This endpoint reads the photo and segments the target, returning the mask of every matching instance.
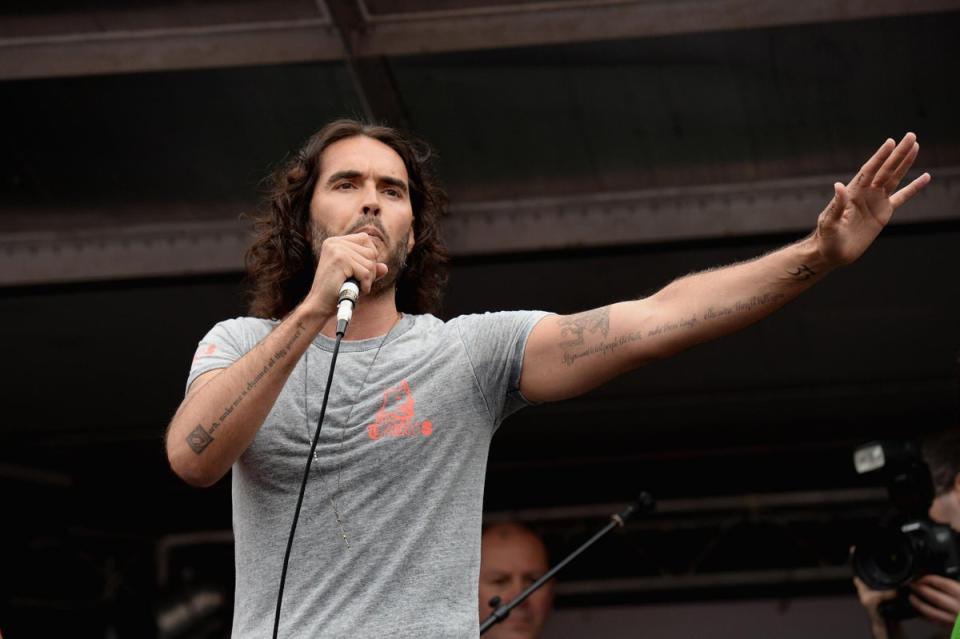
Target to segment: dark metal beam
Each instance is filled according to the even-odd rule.
[[[489,254],[597,246],[609,246],[807,231],[812,229],[818,215],[832,196],[831,183],[846,177],[834,175],[758,182],[601,193],[578,196],[470,203],[454,206],[455,218],[444,230],[451,249],[457,255]],[[894,223],[960,220],[960,166],[931,170],[935,178],[923,193],[896,214]]]
[[[356,52],[357,44],[366,37],[367,25],[364,14],[356,0],[325,0],[327,10],[340,35],[355,91],[362,105],[368,121],[386,124],[405,130],[412,130],[410,120],[395,83],[386,58],[381,55],[358,56]]]
[[[363,5],[347,0],[334,0],[330,6],[354,13],[364,28],[350,31],[350,56],[370,58],[671,35],[684,33],[756,28],[942,12],[960,9],[959,0],[810,0],[801,3],[776,0],[658,0],[641,2],[620,0],[577,0],[499,5],[466,10],[416,12],[370,15]],[[317,61],[344,60],[348,55],[335,25],[325,16],[270,19],[250,15],[238,6],[235,12],[221,6],[223,15],[239,14],[243,20],[198,26],[179,26],[178,7],[160,18],[115,20],[101,12],[96,23],[111,25],[131,24],[135,27],[98,29],[77,28],[67,15],[32,16],[30,35],[0,36],[0,80]],[[22,33],[9,17],[0,22],[0,33]]]
[[[0,39],[0,80],[125,73],[276,64],[343,59],[342,47],[334,27],[327,20],[310,19],[127,31],[87,32],[60,35],[6,38]]]
[[[808,231],[832,194],[830,184],[844,176],[833,175],[758,182],[591,194],[552,198],[538,198],[452,204],[452,216],[443,229],[450,249],[454,256],[624,245]],[[225,210],[222,221],[145,224],[120,228],[110,227],[0,234],[0,286],[231,272],[240,272],[249,232]],[[934,180],[909,206],[897,212],[893,224],[960,220],[960,167],[931,168]],[[165,219],[163,208],[137,205],[140,219]],[[66,219],[83,211],[63,211],[57,218]],[[209,213],[209,205],[197,205],[197,214]]]
[[[369,34],[357,52],[403,55],[445,51],[500,48],[645,37],[863,19],[954,10],[960,7],[956,0],[876,0],[872,2],[853,0],[810,0],[802,3],[777,0],[662,0],[653,2],[622,0],[574,0],[567,2],[539,2],[472,9],[372,16]]]

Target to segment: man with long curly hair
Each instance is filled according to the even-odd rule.
[[[291,554],[280,628],[284,637],[466,637],[477,635],[477,599],[483,482],[489,442],[501,420],[527,404],[573,397],[638,366],[747,326],[788,302],[839,266],[852,262],[864,252],[898,208],[930,181],[928,173],[897,190],[919,151],[914,134],[885,142],[847,185],[834,184],[835,194],[808,238],[754,260],[680,278],[652,296],[566,316],[530,311],[463,316],[444,322],[431,315],[440,299],[447,257],[437,227],[446,210],[444,193],[429,171],[427,148],[388,128],[340,120],[325,127],[279,172],[248,257],[252,289],[250,316],[218,323],[200,343],[188,380],[186,396],[167,430],[166,445],[171,468],[190,485],[211,486],[232,468],[236,569],[233,637],[264,637],[269,633],[299,480],[326,389],[330,397]],[[357,279],[362,292],[329,389],[326,382],[333,352],[338,292],[347,277]]]

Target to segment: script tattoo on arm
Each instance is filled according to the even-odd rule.
[[[708,306],[705,311],[672,320],[665,320],[646,330],[639,329],[607,338],[610,331],[609,322],[610,307],[606,307],[562,318],[560,322],[561,338],[568,338],[558,344],[562,347],[561,362],[570,367],[582,358],[598,354],[605,356],[631,343],[647,338],[659,339],[671,333],[693,331],[703,323],[728,316],[751,312],[760,307],[780,303],[786,294],[777,292],[751,296],[726,306]],[[795,277],[809,277],[816,274],[803,264]]]
[[[811,269],[805,264],[801,264],[796,271],[787,270],[788,274],[799,281],[804,281],[816,275],[816,272]]]
[[[227,419],[240,404],[245,397],[251,392],[282,359],[288,355],[293,344],[303,333],[306,329],[302,322],[298,322],[296,331],[284,345],[269,357],[266,363],[246,385],[230,404],[226,406],[223,413],[206,429],[200,424],[187,436],[186,441],[195,454],[200,455],[214,439],[213,434]]]
[[[760,295],[751,297],[745,300],[738,301],[731,306],[718,308],[711,306],[703,313],[703,320],[709,320],[721,317],[750,311],[758,307],[778,302],[786,296],[782,293],[767,293]]]
[[[571,366],[579,359],[590,355],[599,354],[606,355],[627,344],[640,340],[642,337],[642,331],[638,330],[627,334],[618,336],[609,340],[600,342],[594,345],[586,347],[580,350],[565,350],[562,356],[563,363],[567,366]]]
[[[662,322],[652,329],[648,330],[648,337],[653,337],[663,335],[681,329],[692,329],[697,325],[698,321],[695,315],[692,315],[688,318],[682,319],[675,321]]]

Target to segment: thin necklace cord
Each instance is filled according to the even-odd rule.
[[[326,387],[324,393],[320,415],[304,471],[291,528],[286,547],[280,580],[272,638],[277,639],[278,633],[284,588],[290,554],[309,474],[321,431],[326,409],[335,366],[343,333],[338,331],[332,355]]]
[[[330,500],[335,515],[335,519],[345,547],[349,551],[350,546],[344,523],[339,511],[338,502],[338,497],[341,493],[342,459],[337,464],[337,480],[335,490],[330,492]],[[390,338],[397,324],[395,323],[378,343],[372,362],[368,367],[359,388],[358,395],[362,395],[363,391],[367,386],[370,374],[377,362],[381,351],[384,345]],[[304,355],[304,412],[306,433],[309,438],[309,410],[307,402],[307,387],[309,375],[309,346]],[[338,454],[342,452],[346,428],[352,423],[352,417],[356,408],[357,402],[352,402],[348,415],[341,432]],[[321,472],[319,476],[324,493],[328,491],[327,485],[324,479],[324,473]],[[320,458],[314,449],[313,460],[319,464]],[[398,322],[402,317],[402,313],[398,318]]]

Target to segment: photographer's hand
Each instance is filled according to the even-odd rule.
[[[897,590],[879,591],[870,589],[859,577],[854,577],[854,582],[857,589],[859,600],[866,610],[869,618],[871,629],[874,639],[892,639],[900,634],[898,624],[893,629],[883,617],[879,609],[881,603],[896,598]]]
[[[924,575],[908,585],[913,592],[908,599],[922,616],[932,621],[952,627],[960,614],[960,583],[952,579],[938,575]]]

